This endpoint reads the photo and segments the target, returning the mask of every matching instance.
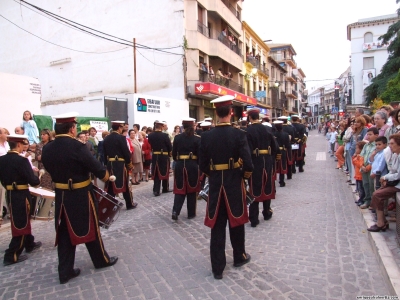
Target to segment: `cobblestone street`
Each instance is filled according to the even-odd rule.
[[[81,275],[63,286],[59,284],[57,269],[58,262],[55,241],[54,222],[33,221],[33,233],[37,241],[42,241],[44,246],[29,255],[29,260],[6,267],[0,264],[0,299],[226,299],[353,299],[361,295],[390,295],[368,239],[365,226],[354,202],[352,191],[346,183],[342,171],[336,170],[333,161],[329,156],[325,139],[312,130],[308,142],[305,172],[293,174],[293,180],[286,180],[286,187],[277,187],[277,199],[272,201],[273,215],[271,220],[264,222],[260,216],[260,225],[255,228],[250,228],[250,223],[246,224],[246,251],[253,257],[250,263],[240,268],[234,268],[229,236],[227,242],[227,263],[223,280],[215,280],[212,275],[209,254],[210,229],[203,225],[206,203],[202,199],[197,202],[197,218],[190,220],[186,219],[185,205],[177,223],[170,220],[174,194],[168,193],[155,198],[152,194],[152,180],[134,187],[134,198],[139,204],[138,208],[130,211],[122,210],[118,220],[107,230],[101,229],[106,249],[111,256],[119,256],[118,264],[110,268],[95,270],[84,245],[78,245],[75,266],[81,269]],[[4,254],[11,237],[10,226],[6,224],[0,230],[0,252]]]

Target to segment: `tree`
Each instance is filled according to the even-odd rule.
[[[382,99],[377,98],[373,100],[370,105],[371,111],[374,115],[384,104],[384,101],[383,103]]]
[[[372,82],[365,90],[367,105],[374,99],[378,98],[378,97],[382,98],[385,103],[391,102],[386,93],[384,98],[383,95],[389,81],[394,79],[397,75],[400,68],[400,35],[398,34],[400,29],[400,20],[389,27],[387,33],[378,38],[383,43],[388,43],[392,40],[388,48],[389,55],[387,61],[383,66],[380,74],[375,77]],[[400,17],[400,7],[397,11],[397,13]],[[400,0],[396,0],[396,4],[400,2]]]
[[[395,102],[396,102],[400,101],[400,69],[395,78],[388,81],[385,91],[382,93],[381,98],[385,100],[386,103]]]

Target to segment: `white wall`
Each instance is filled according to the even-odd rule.
[[[41,96],[40,89],[40,83],[38,79],[30,77],[4,73],[0,73],[0,103],[1,107],[0,112],[0,127],[8,129],[10,133],[14,133],[14,129],[21,124],[23,117],[23,111],[28,110],[33,114],[41,114],[40,103]]]
[[[0,10],[4,16],[23,28],[51,42],[81,51],[96,52],[117,51],[103,54],[91,54],[72,51],[49,44],[21,30],[3,19],[0,20],[0,71],[37,77],[42,85],[42,101],[65,99],[90,96],[89,92],[100,91],[104,94],[133,93],[133,48],[96,38],[72,29],[48,19],[12,1],[0,1]],[[183,1],[165,0],[158,0],[156,5],[149,5],[148,1],[134,0],[104,0],[100,1],[78,0],[63,1],[59,0],[30,0],[33,4],[72,20],[96,29],[131,41],[135,36],[138,43],[153,47],[172,47],[182,45],[184,32],[183,23]],[[137,58],[137,74],[138,92],[150,92],[177,99],[184,99],[184,82],[181,56],[163,54],[153,51],[138,49]],[[71,62],[51,66],[49,62],[67,59]],[[182,48],[169,49],[169,51],[183,54]]]
[[[351,71],[354,81],[353,104],[364,104],[364,97],[363,74],[363,58],[374,56],[374,67],[376,70],[376,75],[380,74],[382,66],[386,63],[388,56],[387,49],[382,49],[374,51],[367,52],[363,52],[364,34],[370,31],[373,35],[373,41],[377,42],[379,37],[387,32],[387,30],[390,24],[382,24],[378,25],[371,25],[359,28],[351,28]]]

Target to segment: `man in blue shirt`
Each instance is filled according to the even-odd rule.
[[[375,141],[375,145],[376,147],[374,151],[372,153],[369,158],[369,162],[372,166],[371,171],[371,175],[370,175],[372,179],[375,179],[375,190],[379,189],[381,185],[380,184],[380,177],[386,175],[388,172],[386,162],[383,151],[387,146],[387,138],[383,136],[379,136]]]

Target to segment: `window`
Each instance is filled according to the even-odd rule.
[[[374,68],[374,57],[364,57],[363,60],[363,69],[370,69]]]
[[[275,79],[275,67],[273,66],[271,66],[271,78],[274,79]]]
[[[372,43],[373,41],[373,34],[370,32],[368,32],[364,34],[364,43]]]

